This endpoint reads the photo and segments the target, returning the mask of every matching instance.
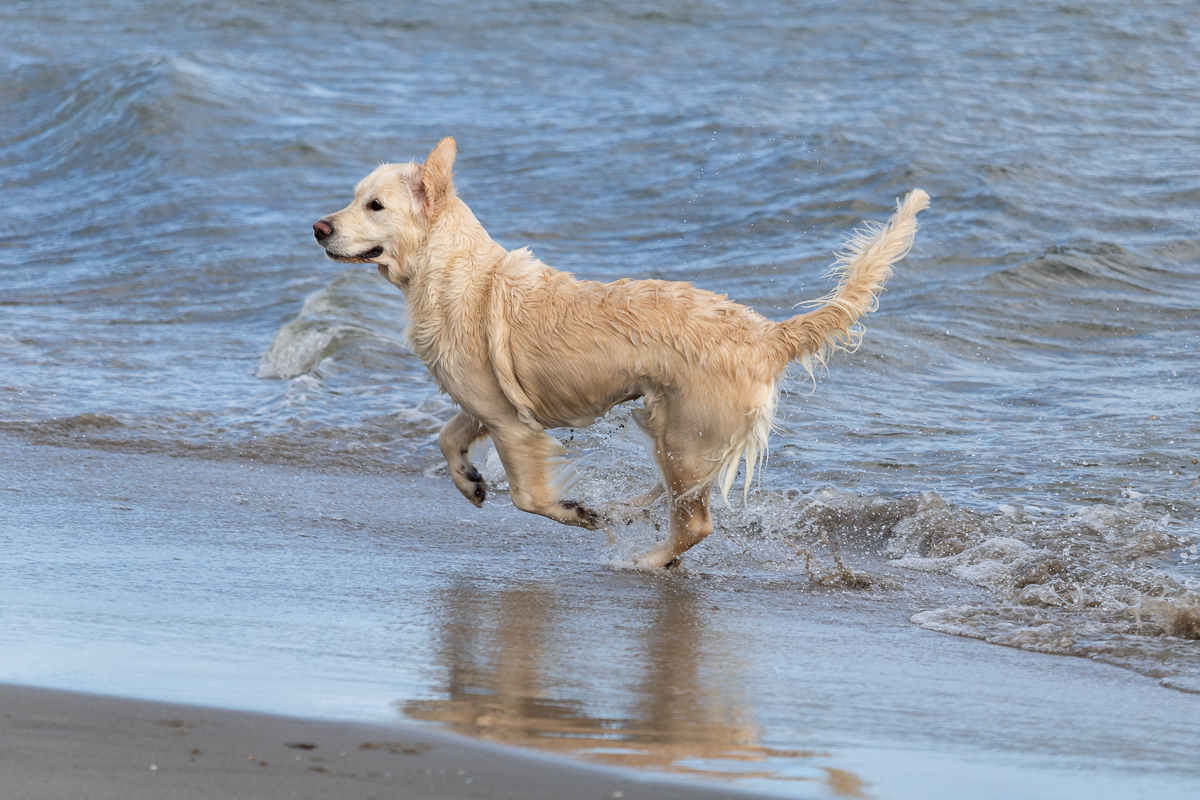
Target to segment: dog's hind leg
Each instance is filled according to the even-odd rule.
[[[709,502],[713,468],[703,454],[700,436],[670,430],[669,419],[673,412],[666,402],[655,396],[647,395],[644,409],[634,410],[634,418],[641,429],[651,437],[655,458],[663,477],[663,483],[670,497],[670,533],[666,542],[635,560],[639,567],[656,568],[674,565],[685,552],[708,536],[713,531]]]
[[[573,473],[566,461],[562,445],[545,431],[537,430],[514,418],[510,424],[500,425],[493,423],[489,430],[508,477],[510,495],[515,506],[521,510],[541,515],[562,523],[591,530],[599,529],[605,523],[601,515],[577,502],[560,500],[562,493],[569,486]]]
[[[472,444],[482,438],[488,436],[488,430],[483,424],[461,411],[443,426],[439,435],[439,446],[447,462],[451,476],[456,486],[464,496],[477,507],[481,507],[486,498],[486,485],[482,476],[476,467],[469,462],[468,451]]]
[[[712,470],[706,465],[687,465],[672,459],[669,463],[669,479],[671,495],[670,510],[670,531],[668,540],[653,550],[642,555],[636,561],[637,566],[645,568],[657,568],[675,565],[684,553],[707,537],[713,529],[709,504],[711,485],[702,483],[706,474]]]

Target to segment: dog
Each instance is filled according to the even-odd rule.
[[[593,531],[605,524],[601,513],[563,497],[570,483],[563,447],[546,429],[589,426],[616,405],[642,399],[632,418],[650,439],[663,484],[640,498],[647,505],[665,491],[669,496],[670,527],[667,540],[635,561],[645,569],[669,566],[712,532],[710,493],[715,483],[726,499],[744,460],[747,493],[757,465],[765,459],[781,378],[789,362],[797,361],[812,375],[835,350],[854,348],[862,338],[860,318],[874,309],[894,264],[908,254],[917,228],[916,215],[930,205],[927,193],[913,189],[886,224],[871,223],[847,241],[832,272],[838,285],[810,311],[779,322],[689,283],[654,280],[581,281],[541,263],[527,248],[507,251],[494,241],[455,191],[452,176],[457,144],[445,137],[422,163],[381,164],[357,185],[351,205],[314,223],[315,238],[335,262],[376,264],[380,274],[404,293],[408,307],[407,340],[439,386],[462,409],[440,429],[439,444],[454,483],[469,502],[482,507],[488,492],[483,478],[467,456],[472,443],[490,436],[507,474],[512,502],[522,510]]]

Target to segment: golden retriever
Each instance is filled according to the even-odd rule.
[[[716,482],[726,498],[744,459],[747,491],[756,465],[764,459],[782,372],[794,359],[810,372],[835,350],[858,344],[862,334],[856,320],[876,308],[878,294],[914,241],[917,213],[928,207],[928,194],[913,189],[886,224],[873,223],[849,240],[832,272],[840,282],[813,310],[781,322],[771,321],[750,309],[686,283],[657,280],[580,281],[537,260],[527,248],[507,251],[494,241],[455,191],[452,179],[456,142],[443,138],[423,163],[382,164],[357,185],[351,205],[314,223],[315,237],[334,261],[377,264],[380,274],[403,291],[408,305],[408,340],[439,386],[462,409],[441,430],[439,442],[454,483],[468,500],[480,507],[487,496],[484,480],[467,457],[471,444],[490,435],[507,474],[512,502],[520,509],[591,530],[602,526],[602,516],[579,503],[561,499],[568,484],[562,446],[546,429],[589,426],[616,404],[642,399],[632,416],[651,441],[663,487],[642,497],[645,502],[669,492],[670,527],[667,542],[638,558],[638,565],[652,568],[670,565],[711,532],[710,487]]]

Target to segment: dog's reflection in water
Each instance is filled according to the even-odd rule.
[[[863,781],[851,772],[828,766],[829,753],[771,748],[758,743],[759,732],[739,690],[738,659],[705,621],[703,600],[686,583],[670,581],[654,587],[640,607],[646,613],[629,639],[580,640],[574,633],[569,602],[536,585],[486,592],[464,582],[445,591],[438,625],[440,660],[444,673],[440,699],[405,702],[400,708],[408,718],[438,722],[455,732],[482,739],[581,757],[608,765],[718,778],[780,778],[823,781],[826,791],[838,797],[866,797]]]

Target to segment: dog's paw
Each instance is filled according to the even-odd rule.
[[[574,512],[577,520],[570,524],[575,524],[588,530],[595,530],[601,527],[606,521],[604,517],[597,512],[575,501],[565,501],[560,503],[561,507]]]
[[[673,549],[669,542],[641,555],[634,560],[634,566],[639,569],[648,570],[656,570],[676,567],[680,564],[682,556],[674,554]]]
[[[482,507],[487,497],[486,484],[478,469],[472,466],[461,473],[462,480],[455,480],[456,485],[465,497],[477,507]]]

